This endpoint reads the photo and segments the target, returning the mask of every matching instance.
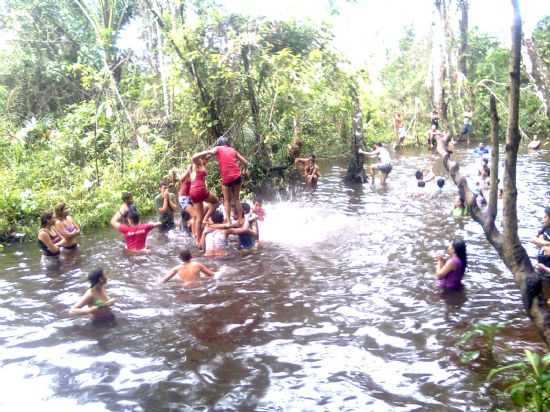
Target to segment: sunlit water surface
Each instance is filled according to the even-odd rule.
[[[241,256],[236,250],[229,258],[203,261],[217,270],[215,279],[186,290],[177,282],[159,286],[158,277],[177,262],[176,252],[191,241],[184,233],[154,234],[149,238],[150,256],[126,257],[120,236],[110,230],[82,235],[80,251],[62,258],[60,266],[45,264],[35,244],[11,245],[0,254],[0,381],[2,410],[140,411],[199,410],[228,411],[360,411],[487,410],[502,402],[484,381],[491,364],[461,365],[457,343],[461,334],[476,322],[511,322],[501,336],[508,349],[499,352],[501,362],[517,357],[523,347],[541,349],[540,339],[522,310],[519,293],[512,278],[474,221],[449,216],[456,190],[449,180],[440,196],[433,196],[435,184],[420,194],[415,187],[414,170],[437,160],[424,153],[410,152],[398,156],[386,187],[348,187],[341,182],[346,166],[342,161],[325,161],[321,166],[322,177],[315,192],[299,186],[287,194],[266,202],[267,216],[260,229],[262,246],[258,252]],[[550,152],[521,154],[518,165],[520,234],[526,242],[539,229],[549,178]],[[85,292],[87,272],[102,266],[109,274],[108,294],[117,299],[115,324],[95,325],[85,318],[69,318],[68,309]],[[456,236],[467,240],[470,267],[465,275],[465,293],[446,296],[437,289],[434,277],[433,258]],[[468,151],[459,152],[467,174],[476,175],[479,160]],[[537,251],[526,245],[531,256]]]

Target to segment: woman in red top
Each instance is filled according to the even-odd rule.
[[[195,218],[193,233],[197,241],[197,243],[201,236],[203,223],[207,220],[216,208],[218,204],[218,200],[216,196],[207,189],[205,180],[207,175],[206,164],[211,155],[205,155],[195,154],[192,159],[192,165],[190,171],[190,175],[191,181],[189,193],[193,206]],[[208,206],[205,212],[203,202],[207,202]]]
[[[195,156],[202,158],[209,155],[215,155],[219,164],[222,183],[222,192],[224,200],[225,218],[225,223],[230,223],[230,216],[231,206],[234,202],[237,210],[237,215],[242,221],[242,208],[240,200],[240,190],[242,179],[239,162],[248,165],[248,161],[237,151],[234,148],[230,147],[228,142],[224,137],[220,137],[217,141],[214,149],[209,150],[199,153]]]

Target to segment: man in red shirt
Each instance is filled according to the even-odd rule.
[[[111,220],[111,225],[117,230],[124,235],[125,242],[126,244],[125,249],[130,252],[136,252],[145,251],[146,241],[147,236],[150,231],[155,228],[161,226],[161,222],[147,223],[140,224],[140,215],[131,210],[130,210],[127,216],[128,225],[119,223],[119,212],[116,213]]]

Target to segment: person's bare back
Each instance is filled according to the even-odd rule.
[[[180,259],[184,262],[174,267],[161,279],[161,283],[164,283],[168,281],[178,273],[180,279],[186,283],[190,283],[198,281],[200,278],[200,274],[201,272],[210,277],[214,276],[214,272],[201,263],[191,261],[191,255],[190,251],[185,249],[180,252]]]

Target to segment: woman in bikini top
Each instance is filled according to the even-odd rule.
[[[58,234],[54,227],[55,220],[52,212],[46,212],[41,215],[41,228],[38,233],[38,244],[44,255],[51,257],[58,256],[60,252],[60,248],[65,244],[65,240]]]
[[[114,317],[110,309],[110,308],[116,300],[108,298],[106,291],[107,278],[102,269],[96,269],[87,276],[90,283],[90,287],[84,294],[78,303],[77,303],[71,308],[69,313],[72,315],[91,315],[95,319],[111,319]]]
[[[62,246],[66,249],[74,249],[78,247],[77,238],[80,233],[80,227],[69,214],[69,209],[67,208],[65,203],[61,203],[56,206],[55,211],[55,215],[56,219],[55,228],[58,233],[65,239],[65,244]]]

